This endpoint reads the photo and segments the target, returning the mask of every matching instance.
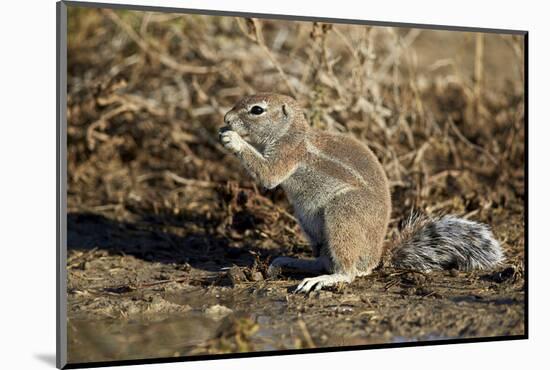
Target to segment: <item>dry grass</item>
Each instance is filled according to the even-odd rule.
[[[69,8],[68,119],[68,152],[69,212],[108,213],[117,219],[131,221],[133,217],[152,217],[162,226],[195,216],[212,223],[210,231],[234,238],[234,215],[239,210],[238,195],[243,188],[252,199],[253,218],[266,221],[258,229],[279,243],[299,238],[291,212],[280,191],[266,192],[257,189],[233,158],[217,143],[217,128],[223,123],[223,115],[240,96],[259,91],[272,91],[292,95],[302,103],[313,126],[328,130],[348,132],[370,145],[383,164],[392,184],[394,226],[414,208],[430,213],[451,212],[493,224],[498,238],[505,242],[509,259],[521,264],[523,252],[524,150],[523,39],[512,36],[300,22]]]

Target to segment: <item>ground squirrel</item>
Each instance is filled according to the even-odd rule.
[[[319,276],[304,279],[294,291],[306,293],[342,282],[351,283],[355,277],[369,274],[382,261],[383,243],[390,219],[391,205],[390,187],[382,166],[370,148],[348,135],[322,131],[310,127],[300,107],[293,98],[278,94],[264,93],[243,98],[224,116],[225,126],[220,129],[220,139],[223,145],[237,156],[249,174],[268,190],[281,185],[294,209],[295,214],[312,247],[315,259],[274,258],[269,269],[272,274],[286,270],[297,270],[309,272]],[[401,232],[401,240],[389,250],[392,266],[426,271],[453,268],[464,270],[493,267],[504,259],[501,248],[486,225],[452,216],[435,218],[410,218]]]

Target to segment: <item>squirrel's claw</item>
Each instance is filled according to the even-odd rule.
[[[219,135],[222,145],[227,149],[235,153],[241,152],[244,142],[244,141],[236,131],[227,130],[225,131],[220,131]]]

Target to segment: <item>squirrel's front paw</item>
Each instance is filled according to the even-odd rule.
[[[220,132],[220,140],[223,146],[227,149],[235,153],[240,152],[243,148],[245,142],[237,132],[230,130],[226,130],[228,131]]]

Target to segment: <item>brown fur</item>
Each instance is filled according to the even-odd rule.
[[[248,172],[263,185],[270,189],[281,184],[293,206],[298,219],[327,272],[333,274],[318,277],[315,281],[306,279],[299,287],[303,292],[333,284],[339,281],[351,281],[357,275],[367,274],[380,263],[382,252],[382,245],[389,221],[391,208],[391,200],[388,182],[382,167],[370,149],[348,135],[325,132],[310,128],[300,108],[293,98],[275,94],[259,94],[242,99],[225,117],[226,128],[220,132],[222,143],[237,155]],[[285,257],[275,264],[297,266],[299,262]],[[252,106],[257,106],[265,110],[260,114],[252,114]]]

